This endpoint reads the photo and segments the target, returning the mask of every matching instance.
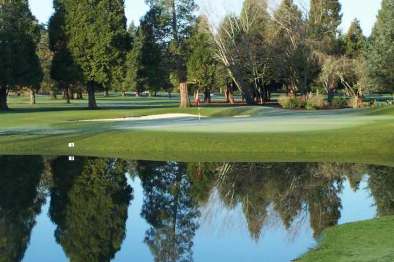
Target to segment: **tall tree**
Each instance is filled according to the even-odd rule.
[[[226,17],[222,23],[216,35],[215,40],[217,47],[217,56],[226,68],[233,81],[241,92],[247,104],[255,104],[256,93],[258,85],[263,85],[266,80],[266,74],[269,61],[268,44],[266,40],[265,35],[269,19],[266,0],[246,0],[243,5],[240,17],[232,15]]]
[[[95,90],[100,87],[110,87],[114,79],[121,78],[122,73],[121,66],[123,65],[126,53],[129,49],[131,44],[130,37],[127,31],[126,24],[126,20],[123,0],[64,0],[63,3],[66,11],[65,14],[66,34],[68,39],[68,47],[73,57],[82,70],[83,74],[83,78],[87,85],[88,96],[89,100],[89,108],[93,109],[97,107],[95,96]]]
[[[366,39],[363,33],[360,23],[358,19],[354,19],[351,24],[347,33],[345,36],[345,51],[346,55],[350,58],[358,58],[362,53],[366,43]]]
[[[2,0],[0,3],[0,110],[8,110],[7,100],[7,96],[10,89],[18,87],[32,87],[36,88],[40,83],[43,77],[39,59],[36,52],[37,46],[40,39],[40,30],[36,20],[29,9],[29,5],[27,0]]]
[[[211,102],[211,90],[215,84],[217,67],[217,62],[214,56],[215,53],[214,48],[214,43],[212,35],[209,29],[208,21],[206,17],[202,16],[198,18],[198,20],[193,31],[193,35],[189,42],[191,53],[187,63],[188,79],[196,84],[199,89],[203,89],[205,95],[204,102]]]
[[[309,36],[312,41],[315,48],[321,52],[329,54],[336,53],[337,43],[338,28],[341,23],[342,18],[341,9],[341,5],[338,0],[311,0],[310,4],[309,21]]]
[[[152,8],[158,8],[161,13],[161,18],[159,22],[162,29],[162,41],[166,42],[166,46],[168,47],[168,56],[170,60],[169,64],[173,65],[172,71],[173,71],[172,75],[173,83],[179,83],[180,95],[181,100],[180,103],[180,107],[190,107],[187,83],[187,71],[186,67],[187,55],[187,41],[190,37],[195,19],[194,11],[195,11],[197,7],[194,0],[146,0],[146,3]]]
[[[310,65],[313,64],[311,53],[306,40],[306,24],[303,18],[303,14],[292,0],[283,0],[281,4],[273,15],[273,39],[272,48],[274,55],[273,59],[274,63],[276,81],[283,83],[287,87],[288,93],[295,94],[295,92],[300,90],[305,92],[312,79],[309,77]]]
[[[74,60],[68,48],[68,38],[66,34],[65,11],[64,0],[54,0],[53,4],[55,12],[50,19],[48,27],[49,39],[49,47],[53,54],[53,59],[50,70],[51,78],[57,82],[58,88],[64,91],[64,97],[67,103],[70,103],[71,94],[70,89],[72,84],[82,80],[82,74],[81,69]]]
[[[155,25],[158,18],[158,9],[152,7],[147,14],[140,20],[140,25],[135,34],[133,49],[127,54],[126,71],[126,78],[124,82],[125,87],[127,86],[136,91],[137,95],[141,94],[143,91],[148,90],[155,93],[160,89],[163,82],[162,61],[162,49],[158,41],[155,31]]]
[[[373,30],[366,56],[367,56],[368,75],[376,89],[391,91],[394,92],[394,49],[393,45],[394,41],[394,0],[383,0],[381,10],[379,11],[378,18]]]

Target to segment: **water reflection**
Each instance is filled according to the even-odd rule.
[[[30,239],[31,232],[35,224],[36,217],[41,211],[41,207],[45,200],[44,192],[40,187],[40,179],[44,167],[42,158],[38,157],[25,158],[23,157],[0,157],[0,165],[1,169],[0,176],[0,261],[22,261]]]
[[[155,261],[192,261],[196,254],[196,236],[204,219],[201,213],[216,200],[220,201],[226,210],[239,210],[243,217],[251,240],[258,244],[264,234],[269,234],[270,221],[274,212],[289,235],[292,229],[305,225],[311,229],[311,236],[317,238],[325,228],[338,224],[344,212],[342,197],[348,183],[353,193],[365,190],[361,185],[364,180],[376,205],[377,216],[394,215],[394,168],[351,164],[319,163],[191,163],[136,161],[126,161],[118,159],[78,158],[71,162],[65,157],[48,158],[36,157],[0,157],[0,261],[22,261],[28,245],[36,219],[45,203],[45,199],[49,199],[49,216],[56,227],[55,232],[49,232],[63,249],[64,257],[55,260],[86,261],[112,261],[121,250],[134,248],[125,242],[128,213],[133,207],[133,191],[129,179],[137,179],[142,183],[132,185],[141,188],[143,200],[139,220],[146,223],[145,234],[139,239],[151,253],[151,259]],[[224,253],[212,246],[211,251]],[[302,252],[307,251],[310,246],[304,245]],[[284,243],[282,253],[287,251]],[[220,225],[214,224],[211,229]],[[133,235],[133,231],[126,234]]]
[[[55,233],[56,240],[63,248],[68,258],[72,261],[110,261],[120,249],[122,243],[125,237],[125,226],[127,218],[127,211],[131,197],[132,189],[128,186],[125,174],[127,170],[127,162],[120,160],[94,159],[78,159],[70,164],[65,158],[58,158],[51,163],[53,174],[53,186],[51,190],[51,201],[49,214],[52,220],[57,226]]]

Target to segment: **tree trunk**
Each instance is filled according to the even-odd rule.
[[[211,93],[209,88],[205,88],[204,95],[204,103],[211,103]]]
[[[0,111],[7,111],[9,109],[7,103],[7,92],[6,88],[2,87],[0,87]]]
[[[34,88],[30,89],[30,101],[32,105],[35,105],[36,103],[36,93],[34,89],[32,89]]]
[[[334,98],[335,93],[335,89],[331,88],[329,88],[327,92],[327,97],[329,104],[332,104],[332,102]]]
[[[97,83],[93,82],[95,81],[90,81],[87,83],[88,101],[88,108],[91,109],[96,109],[97,107],[95,95],[95,90]]]
[[[253,92],[247,83],[243,80],[241,72],[239,72],[239,69],[235,68],[232,69],[234,70],[230,70],[230,73],[235,83],[238,88],[242,93],[245,100],[248,105],[255,105],[256,103],[254,97]]]
[[[68,85],[64,87],[64,99],[65,99],[67,104],[70,104],[70,96],[69,87]]]
[[[225,93],[226,103],[235,104],[234,96],[233,95],[232,90],[230,90],[230,87],[227,87]]]
[[[126,96],[126,92],[124,91],[122,91],[122,97],[125,97]]]
[[[190,107],[190,104],[188,90],[187,84],[186,82],[182,82],[181,84],[180,82],[180,108],[186,108]]]
[[[109,90],[106,88],[104,92],[104,95],[105,97],[109,97]]]
[[[50,92],[51,99],[56,100],[57,98],[56,91],[53,90],[51,91]]]
[[[77,92],[77,99],[79,100],[83,100],[83,94],[82,90],[78,91]]]

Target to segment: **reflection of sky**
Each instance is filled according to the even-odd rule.
[[[357,221],[369,219],[376,217],[377,212],[374,200],[368,187],[368,178],[369,177],[365,176],[362,181],[357,192],[353,192],[348,181],[344,184],[345,188],[341,196],[343,208],[341,214],[341,218],[338,223],[342,224]]]
[[[200,227],[194,238],[194,261],[198,262],[203,261],[289,261],[303,254],[316,244],[309,222],[309,216],[301,213],[294,225],[288,232],[284,227],[272,207],[268,208],[269,213],[267,221],[263,227],[261,238],[257,241],[251,239],[249,233],[245,218],[242,212],[242,208],[238,206],[232,210],[225,208],[214,189],[207,205],[200,208],[201,212]],[[116,254],[115,261],[153,261],[152,255],[144,242],[145,232],[149,226],[140,214],[143,203],[143,191],[140,179],[136,178],[135,180],[128,180],[134,191],[134,197],[128,210],[127,235],[122,245],[122,249]],[[48,218],[49,198],[46,203],[37,219],[37,224],[33,231],[29,247],[26,253],[24,261],[30,262],[41,261],[67,261],[60,245],[56,243],[54,236],[55,225]],[[341,196],[343,206],[340,224],[344,223],[373,218],[376,214],[376,207],[373,206],[374,202],[367,185],[368,179],[364,178],[357,193],[352,190],[347,180],[344,184],[344,189]]]

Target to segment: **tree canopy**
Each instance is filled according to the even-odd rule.
[[[0,2],[0,92],[0,110],[8,110],[7,100],[7,96],[10,89],[14,89],[20,87],[32,87],[36,88],[41,83],[43,76],[39,58],[36,52],[37,46],[40,40],[40,28],[37,21],[30,11],[28,1],[26,0],[5,0]]]

